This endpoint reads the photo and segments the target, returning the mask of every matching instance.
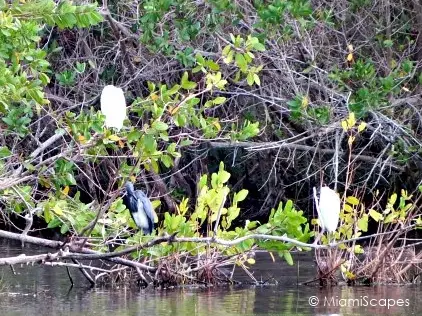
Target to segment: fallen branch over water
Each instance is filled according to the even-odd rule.
[[[332,243],[328,245],[321,245],[304,243],[286,236],[276,236],[261,234],[253,234],[241,237],[231,240],[226,240],[215,237],[177,237],[175,235],[160,236],[141,244],[128,247],[120,251],[104,253],[90,249],[86,246],[86,238],[73,237],[68,242],[54,241],[42,238],[34,237],[0,230],[0,238],[4,238],[56,249],[56,252],[28,256],[24,254],[12,257],[4,258],[0,258],[0,265],[32,264],[36,263],[52,266],[65,266],[79,269],[85,273],[89,270],[99,272],[101,277],[108,276],[114,273],[119,273],[126,269],[114,266],[110,268],[96,267],[82,263],[72,264],[65,261],[69,259],[78,262],[75,260],[96,260],[100,261],[104,260],[122,266],[133,268],[142,280],[146,280],[141,271],[155,273],[155,277],[160,274],[169,275],[175,275],[183,279],[192,279],[189,273],[195,272],[208,273],[207,269],[211,270],[228,262],[232,264],[236,261],[237,256],[229,257],[218,254],[211,261],[209,257],[205,258],[198,257],[195,269],[185,267],[180,271],[160,262],[158,265],[153,266],[123,257],[137,251],[140,251],[164,243],[194,243],[212,245],[217,245],[229,247],[237,245],[247,240],[274,240],[291,244],[302,249],[311,249],[322,250],[326,249],[337,248],[339,245],[376,237],[383,235],[390,235],[404,230],[408,230],[415,227],[414,224],[391,231]],[[191,260],[188,253],[182,253],[169,258],[162,258],[165,263],[166,259],[171,261],[175,259],[176,265],[183,261],[177,255],[182,256],[186,262]],[[88,279],[92,285],[92,280],[97,280],[99,276],[92,278],[90,275]]]

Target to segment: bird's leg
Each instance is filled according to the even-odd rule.
[[[325,231],[325,229],[322,229],[320,233],[319,233],[317,237],[313,243],[313,245],[319,244],[318,243]]]

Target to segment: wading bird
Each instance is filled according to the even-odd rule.
[[[340,210],[341,202],[338,194],[327,186],[323,186],[320,191],[320,195],[319,202],[317,195],[315,186],[313,189],[314,196],[319,219],[319,224],[322,229],[321,233],[319,237],[326,231],[329,233],[332,233],[336,231],[338,225]],[[316,243],[319,239],[317,237]]]
[[[135,223],[140,230],[145,234],[151,234],[154,229],[154,221],[153,210],[152,205],[148,197],[140,190],[134,190],[134,186],[132,182],[129,181],[125,183],[126,193],[123,198],[123,202],[130,213]]]
[[[123,127],[123,122],[126,117],[126,102],[123,91],[121,88],[116,87],[112,85],[108,85],[103,88],[101,95],[100,101],[101,105],[101,111],[105,116],[105,125],[108,129],[113,127],[119,130]]]

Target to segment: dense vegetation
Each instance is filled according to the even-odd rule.
[[[421,110],[422,6],[418,1],[311,1],[303,0],[267,1],[189,0],[105,1],[100,9],[97,4],[77,5],[69,1],[35,0],[7,2],[0,0],[0,197],[1,225],[25,235],[41,235],[50,239],[52,231],[65,235],[74,254],[73,260],[90,258],[106,251],[111,244],[124,243],[112,256],[116,263],[156,273],[153,280],[172,283],[188,282],[194,279],[211,282],[215,276],[212,271],[216,266],[234,263],[243,266],[254,263],[245,253],[259,246],[279,254],[292,264],[291,250],[297,245],[306,250],[313,233],[312,187],[324,182],[344,194],[341,229],[336,233],[335,240],[342,241],[358,237],[372,229],[379,234],[374,242],[390,250],[400,238],[418,224],[421,174]],[[120,188],[129,177],[153,199],[158,229],[152,237],[133,233],[134,224],[120,197]],[[128,118],[122,131],[104,128],[104,117],[99,110],[99,98],[102,88],[109,83],[122,87],[129,105]],[[320,272],[325,276],[340,266],[346,279],[375,278],[380,268],[358,268],[355,256],[364,252],[362,245],[354,242],[340,247],[329,264],[320,259]],[[130,253],[133,259],[150,258],[147,265],[117,260],[116,256]],[[386,241],[380,237],[384,232],[393,232]],[[384,257],[378,253],[362,260]]]

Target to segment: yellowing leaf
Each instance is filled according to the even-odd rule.
[[[383,219],[383,215],[380,213],[372,209],[370,209],[369,212],[369,216],[377,222],[378,222]]]
[[[350,112],[349,115],[348,120],[347,118],[347,123],[349,127],[353,127],[356,123],[355,115],[354,112]]]
[[[169,110],[170,114],[172,115],[176,114],[179,110],[180,108],[180,106],[176,106],[174,107],[170,107]]]
[[[391,69],[393,69],[397,67],[397,61],[393,59],[391,59],[390,66]]]
[[[61,192],[65,195],[67,196],[69,192],[69,186],[65,186],[62,190]]]
[[[341,125],[344,131],[347,132],[348,128],[347,122],[345,120],[341,122]]]
[[[355,137],[354,136],[350,136],[348,140],[348,145],[351,146],[355,140]]]
[[[155,200],[151,201],[151,202],[153,209],[154,209],[160,206],[161,205],[161,201],[159,200]]]
[[[213,122],[213,124],[217,129],[219,132],[221,130],[221,126],[219,122],[217,120]]]
[[[49,179],[43,178],[45,177],[40,177],[39,180],[40,184],[44,187],[46,188],[50,188],[51,186],[48,180]]]
[[[79,135],[78,137],[78,141],[82,144],[85,144],[86,143],[86,139],[83,135]]]
[[[243,189],[242,190],[235,194],[235,198],[237,202],[241,202],[241,201],[245,200],[245,199],[247,196],[249,192],[247,191],[249,190]]]
[[[113,141],[119,141],[120,139],[121,138],[116,135],[111,135],[107,138]]]
[[[309,104],[309,100],[307,96],[304,96],[302,100],[302,104],[301,102],[302,108],[307,108],[308,104]]]
[[[350,62],[352,61],[354,57],[352,53],[349,53],[347,56],[347,61]]]
[[[120,140],[118,140],[118,144],[120,148],[123,148],[124,146],[124,142]]]
[[[63,210],[58,206],[60,205],[56,204],[53,209],[53,212],[58,215],[60,216],[63,215]]]
[[[364,129],[365,131],[365,129],[367,125],[365,122],[361,122],[358,127],[358,132],[362,132]]]
[[[251,258],[248,258],[247,260],[248,264],[252,264],[251,265],[255,264],[255,259]]]
[[[355,245],[354,249],[354,253],[357,254],[363,254],[364,252],[364,251],[361,245]]]
[[[397,194],[395,193],[393,194],[392,194],[389,200],[389,203],[392,205],[394,205],[397,200]]]
[[[152,101],[154,101],[158,100],[159,96],[158,98],[157,94],[154,93],[150,95]]]
[[[351,212],[349,213],[353,212],[353,208],[348,204],[345,204],[343,208],[345,212]]]
[[[359,204],[359,201],[356,197],[352,196],[348,196],[346,199],[347,203],[351,204],[351,205],[355,206]]]
[[[131,182],[136,182],[136,177],[133,175],[132,175],[129,177]]]

